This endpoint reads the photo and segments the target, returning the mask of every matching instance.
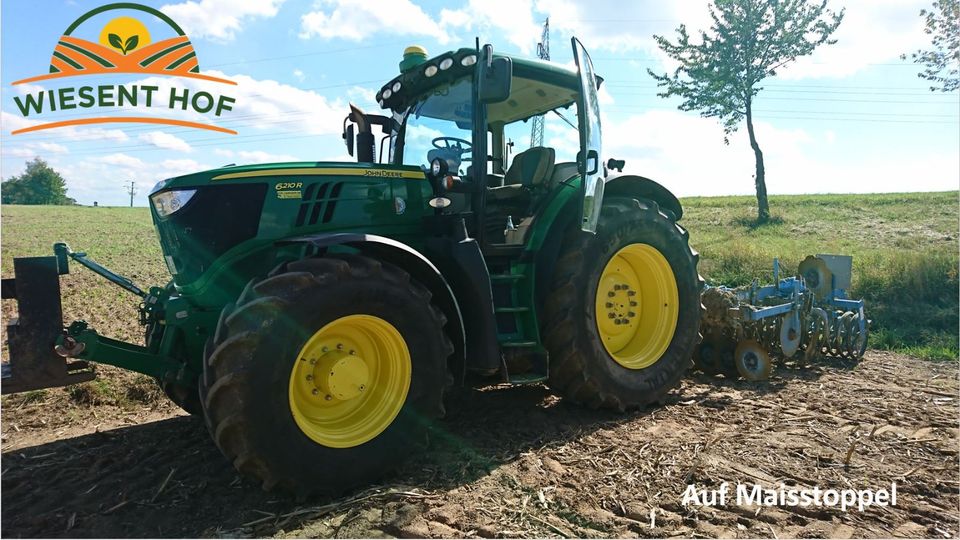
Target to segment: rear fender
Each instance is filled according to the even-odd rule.
[[[675,221],[679,221],[683,214],[682,206],[677,198],[666,188],[653,180],[640,176],[628,174],[610,174],[607,179],[604,190],[605,196],[623,196],[651,200],[657,203],[661,209],[670,211]]]

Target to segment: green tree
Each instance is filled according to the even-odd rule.
[[[53,205],[71,205],[76,204],[75,200],[67,196],[65,181],[62,176],[43,160],[38,157],[26,164],[26,169],[24,173],[18,176],[14,176],[0,184],[0,198],[3,204]]]
[[[729,145],[729,135],[737,130],[741,121],[745,121],[756,164],[755,182],[758,205],[758,223],[769,221],[763,154],[757,141],[753,123],[753,106],[755,98],[761,89],[759,83],[793,60],[811,53],[820,45],[836,43],[830,37],[842,21],[844,10],[837,14],[827,9],[827,0],[813,4],[805,0],[716,0],[710,8],[712,24],[708,32],[700,32],[698,43],[692,41],[685,25],[677,27],[677,42],[673,43],[663,36],[654,35],[659,48],[680,65],[672,73],[659,75],[648,69],[660,88],[659,97],[677,96],[684,99],[678,108],[684,111],[699,111],[702,117],[715,117],[723,123],[725,133],[724,142]]]
[[[919,14],[925,18],[925,32],[931,36],[932,50],[918,50],[910,55],[912,60],[916,63],[924,65],[924,70],[918,73],[918,77],[932,82],[931,91],[951,92],[960,89],[960,0],[935,0],[930,10],[922,9]],[[907,55],[902,55],[901,59],[906,59]]]

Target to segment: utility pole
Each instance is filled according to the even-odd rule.
[[[530,147],[543,146],[544,130],[544,116],[540,115],[532,118],[531,139]],[[538,58],[546,61],[550,60],[549,45],[549,17],[544,22],[541,39],[537,46],[537,54]]]
[[[134,181],[131,181],[129,186],[126,190],[130,196],[130,206],[132,209],[134,201],[134,196],[136,195],[137,191],[136,185],[135,185]]]

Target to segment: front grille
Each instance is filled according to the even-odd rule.
[[[207,270],[214,261],[229,249],[257,235],[267,184],[236,184],[198,187],[197,192],[185,207],[164,219],[155,219],[163,251],[167,259],[168,266],[180,285],[194,280]]]
[[[330,222],[333,216],[344,182],[326,182],[310,184],[305,189],[302,201],[294,225],[298,227]]]

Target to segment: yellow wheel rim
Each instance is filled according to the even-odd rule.
[[[289,405],[296,423],[306,436],[325,447],[348,448],[360,445],[378,436],[394,421],[403,406],[410,386],[412,365],[410,354],[405,341],[397,329],[387,321],[371,315],[350,315],[335,320],[316,331],[301,349],[291,372],[289,384]]]
[[[655,364],[665,352],[671,342],[677,325],[679,310],[678,290],[674,274],[666,258],[655,248],[647,244],[635,243],[623,247],[608,261],[600,277],[596,293],[596,317],[599,336],[606,350],[617,363],[628,369],[643,369]]]

